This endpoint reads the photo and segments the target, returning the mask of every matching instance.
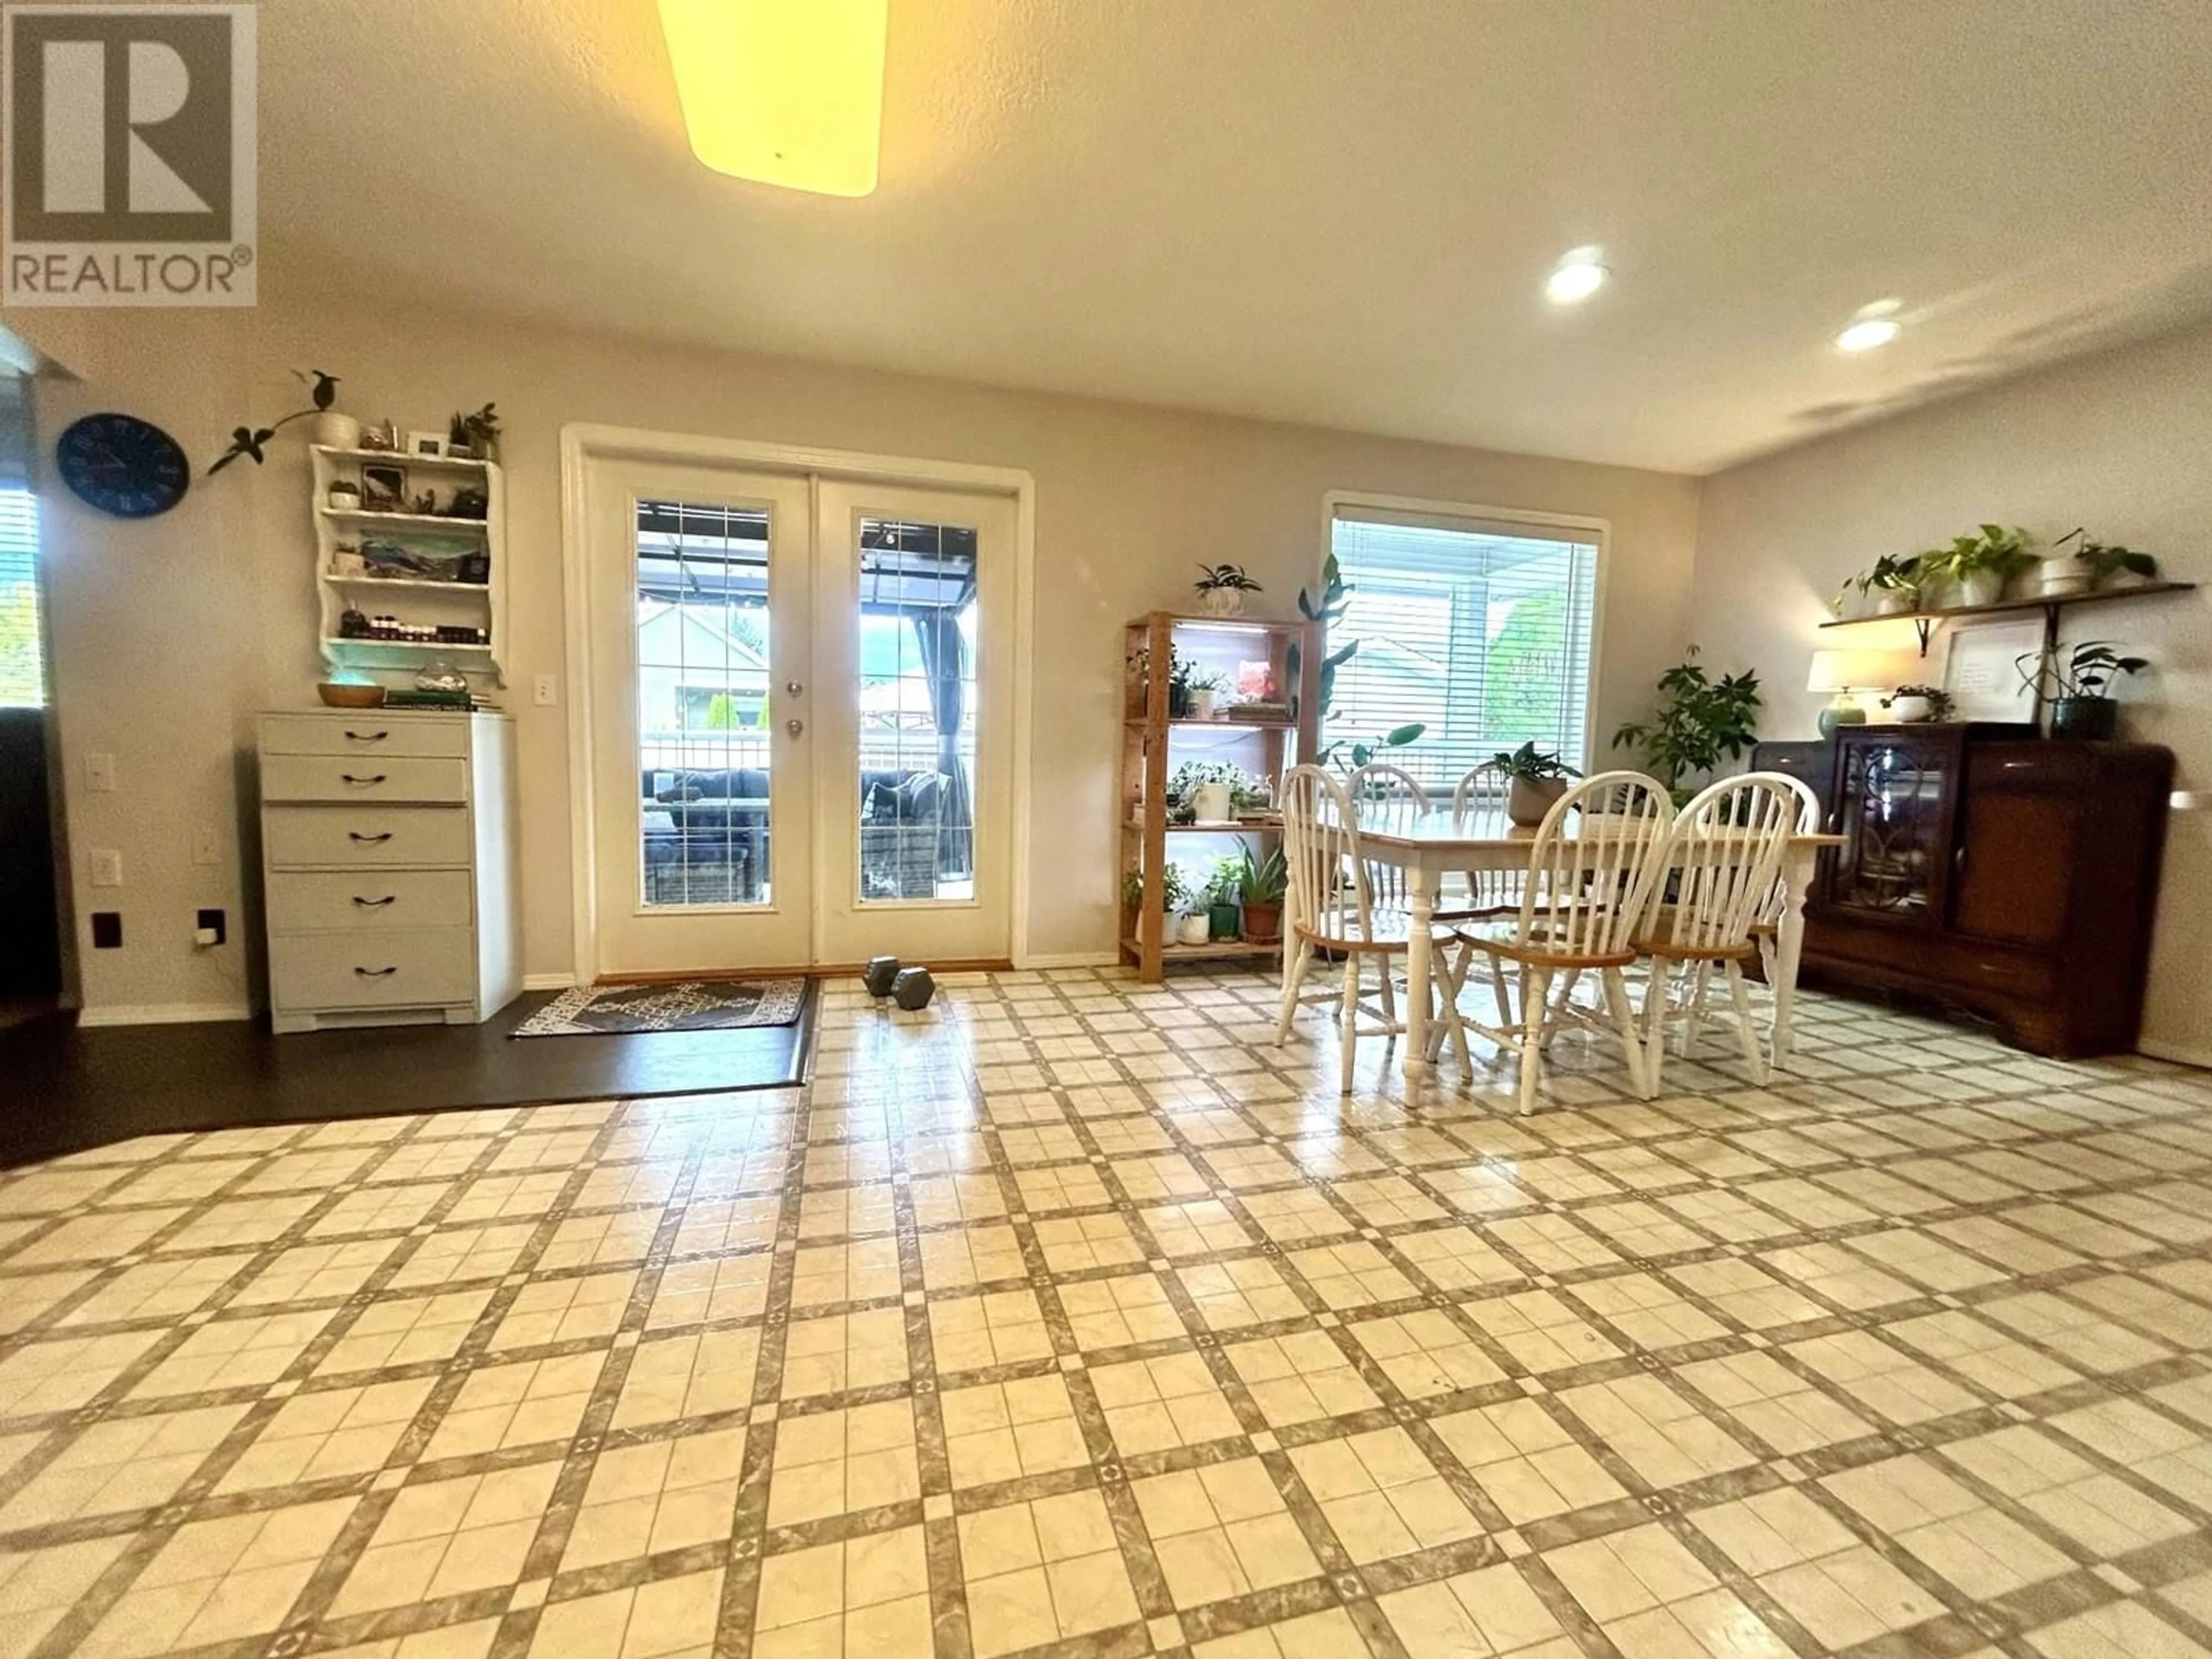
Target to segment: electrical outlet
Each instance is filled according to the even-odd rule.
[[[118,888],[123,884],[123,866],[119,851],[109,848],[93,848],[88,854],[90,884],[96,888]]]
[[[214,866],[222,862],[222,848],[220,833],[211,827],[203,826],[194,830],[191,842],[191,862],[197,866]]]
[[[539,673],[533,678],[533,702],[536,707],[557,707],[557,678],[553,673]]]
[[[112,753],[94,752],[86,754],[84,761],[87,789],[95,792],[113,792],[117,787],[115,757]]]
[[[109,949],[120,948],[123,943],[122,919],[118,912],[104,911],[90,913],[89,922],[93,946],[96,949]]]
[[[196,912],[195,944],[202,947],[222,946],[227,940],[227,927],[225,913],[222,908],[200,908]]]

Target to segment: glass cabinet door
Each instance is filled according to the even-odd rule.
[[[1933,925],[1940,919],[1944,878],[1949,860],[1950,816],[1948,799],[1957,757],[1952,744],[1923,740],[1846,739],[1839,757],[1835,827],[1844,840],[1834,860],[1827,897],[1829,905],[1907,923]]]

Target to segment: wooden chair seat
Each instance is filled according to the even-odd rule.
[[[1456,939],[1486,953],[1517,963],[1568,969],[1625,967],[1637,961],[1637,951],[1632,949],[1599,953],[1562,950],[1547,942],[1547,930],[1539,925],[1524,934],[1516,918],[1455,928]]]

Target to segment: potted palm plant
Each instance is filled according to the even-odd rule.
[[[1663,672],[1657,682],[1661,696],[1649,720],[1622,724],[1612,738],[1614,747],[1634,746],[1643,750],[1648,770],[1667,787],[1679,805],[1695,792],[1684,780],[1715,772],[1723,763],[1736,760],[1756,742],[1756,722],[1762,699],[1755,670],[1712,679],[1698,661],[1698,647],[1691,646],[1682,663]]]
[[[1583,776],[1579,770],[1566,764],[1556,752],[1539,750],[1532,740],[1510,751],[1500,751],[1493,757],[1493,763],[1507,774],[1510,781],[1507,799],[1507,816],[1514,824],[1533,828],[1541,823],[1550,809],[1567,790],[1570,781]]]
[[[1273,943],[1280,938],[1282,909],[1288,878],[1286,860],[1280,845],[1273,848],[1262,857],[1255,860],[1249,842],[1242,844],[1237,856],[1237,890],[1241,899],[1244,938],[1255,944]]]
[[[2116,735],[2118,704],[2108,694],[2113,678],[2133,675],[2149,665],[2145,658],[2124,655],[2110,642],[2092,641],[2075,646],[2062,661],[2055,651],[2023,653],[2015,662],[2021,677],[2050,707],[2051,738],[2099,741],[2109,740]]]

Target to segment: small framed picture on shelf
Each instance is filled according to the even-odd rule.
[[[448,454],[448,440],[445,434],[431,431],[411,431],[408,434],[406,449],[409,454],[433,458],[443,458]]]
[[[374,462],[362,466],[362,508],[373,512],[403,512],[408,509],[409,498],[407,491],[408,476],[405,467]]]

